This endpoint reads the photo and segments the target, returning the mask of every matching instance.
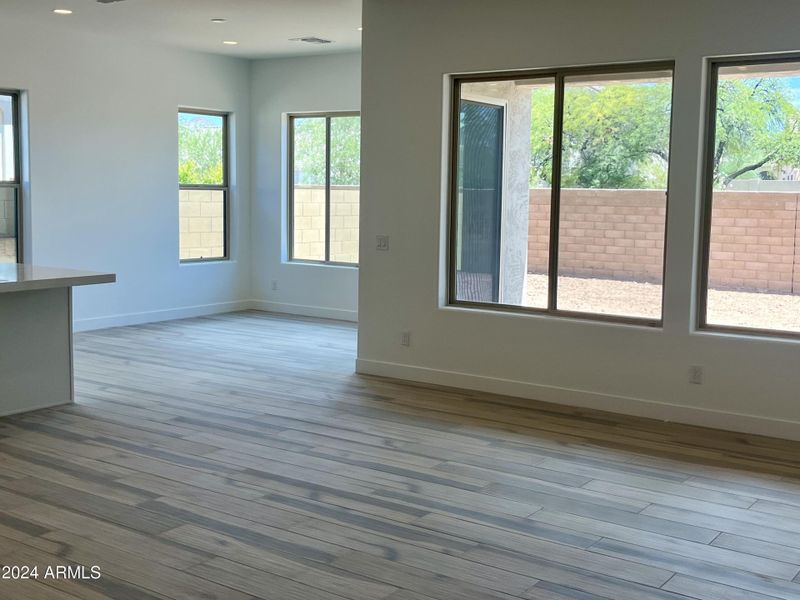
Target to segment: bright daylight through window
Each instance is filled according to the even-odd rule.
[[[17,93],[0,92],[0,263],[18,263],[19,251],[20,178],[19,160],[18,99]]]
[[[355,112],[291,116],[289,121],[290,149],[290,173],[291,181],[289,205],[292,217],[290,228],[290,250],[292,260],[349,264],[358,264],[360,183],[360,116]]]
[[[466,77],[456,82],[457,102],[455,180],[451,202],[450,299],[455,304],[471,304],[657,324],[661,319],[671,115],[672,65],[650,65],[641,67],[576,69],[511,78],[502,75]]]
[[[706,171],[707,190],[705,228],[705,251],[702,264],[700,326],[712,327],[800,333],[800,267],[798,263],[800,229],[800,62],[763,61],[720,62],[712,66],[711,95]]]
[[[180,258],[183,262],[224,259],[228,257],[228,207],[229,199],[228,176],[228,115],[215,113],[181,111],[178,118],[179,140],[179,180]]]

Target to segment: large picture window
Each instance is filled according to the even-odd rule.
[[[0,263],[12,263],[21,262],[21,238],[20,234],[21,196],[20,142],[19,137],[19,93],[0,90]]]
[[[800,60],[782,59],[737,59],[712,62],[710,71],[709,110],[705,175],[706,188],[699,307],[699,324],[701,328],[774,334],[800,334],[800,175]]]
[[[358,263],[360,183],[360,117],[358,113],[341,113],[315,114],[289,116],[289,191],[290,225],[289,240],[290,258],[296,261],[319,262],[354,265]]]
[[[672,64],[650,64],[613,67],[457,77],[454,84],[451,184],[449,303],[659,325],[662,318],[663,280],[672,97]]]
[[[221,113],[181,110],[178,117],[179,139],[179,214],[180,226],[179,241],[180,261],[193,262],[227,259],[229,255],[229,233],[228,115]]]

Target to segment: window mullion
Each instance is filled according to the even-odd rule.
[[[551,199],[550,214],[550,224],[548,270],[548,311],[557,311],[558,284],[558,259],[560,224],[561,169],[562,159],[563,126],[564,114],[564,93],[565,81],[563,73],[556,73],[553,138],[552,153]]]
[[[331,118],[329,115],[326,119],[326,130],[325,128],[326,141],[325,145],[326,149],[325,158],[325,261],[329,263],[330,259],[331,218],[331,176],[330,172],[331,164]]]
[[[698,272],[699,279],[698,283],[697,324],[700,329],[707,326],[708,287],[712,215],[714,184],[714,149],[716,142],[716,118],[719,76],[719,63],[710,65],[709,83],[706,112],[706,146],[704,182],[704,192],[701,237],[701,263]]]

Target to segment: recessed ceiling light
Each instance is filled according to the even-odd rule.
[[[237,45],[240,43],[237,41],[227,40],[222,42],[224,43],[222,44],[229,45]]]
[[[73,14],[73,11],[69,9],[55,9],[54,8],[53,13],[61,15],[68,15]]]
[[[211,21],[212,23],[219,24],[227,22],[227,19],[223,18],[212,18]]]
[[[358,26],[357,31],[363,31],[363,27],[359,27]]]

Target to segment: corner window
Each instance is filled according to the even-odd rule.
[[[449,296],[451,304],[660,325],[662,317],[663,280],[672,97],[672,64],[653,64],[508,74],[456,77],[454,90],[452,180],[451,186]]]
[[[705,179],[704,248],[701,266],[699,322],[701,328],[758,332],[769,334],[800,334],[800,219],[800,61],[783,59],[737,60],[711,63]]]
[[[181,262],[191,262],[226,259],[229,255],[228,223],[229,209],[228,144],[228,114],[182,110],[178,114],[179,146],[179,249]]]
[[[19,121],[19,92],[0,91],[0,263],[15,263],[21,261],[21,238],[20,234],[21,194]]]
[[[289,251],[291,260],[300,261],[354,265],[358,264],[360,184],[360,117],[358,113],[289,115],[289,210],[290,214]]]

